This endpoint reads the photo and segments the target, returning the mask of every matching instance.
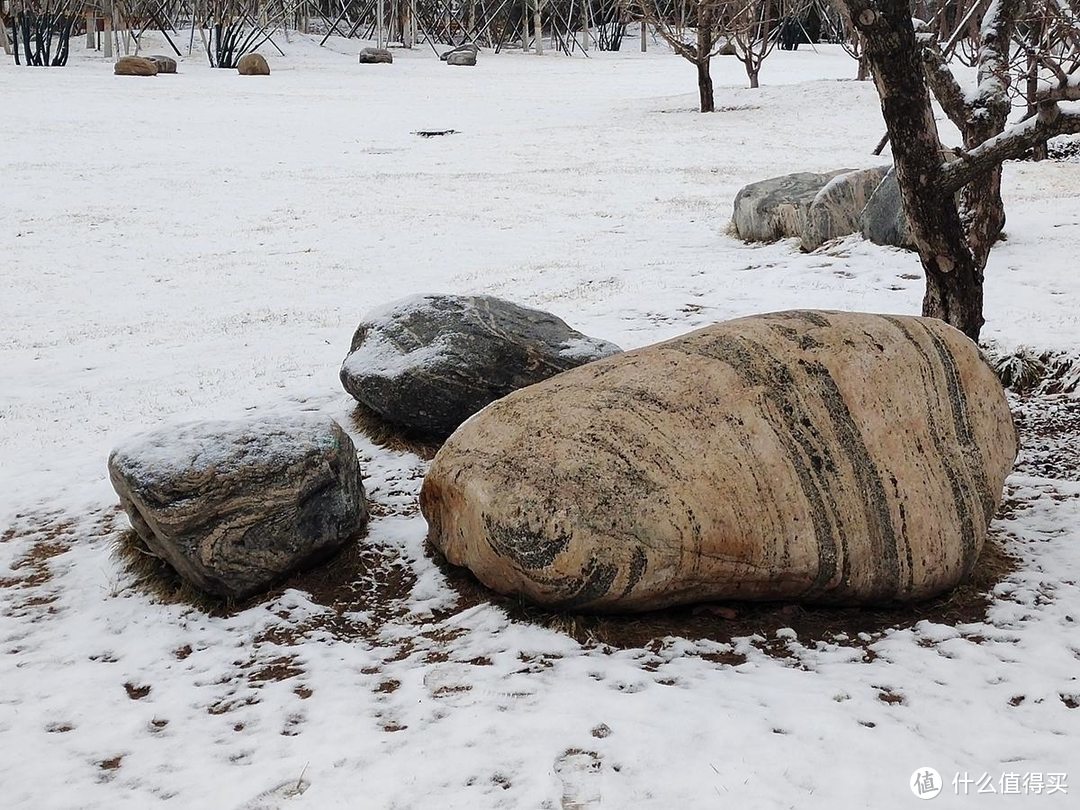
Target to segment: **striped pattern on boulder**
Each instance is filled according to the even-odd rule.
[[[467,566],[486,586],[549,606],[609,611],[636,611],[710,600],[795,600],[807,603],[868,604],[913,601],[938,595],[961,581],[975,566],[1017,452],[1017,436],[1002,387],[973,342],[941,321],[913,317],[816,311],[791,311],[736,319],[572,370],[498,400],[460,427],[438,453],[424,482],[420,501],[432,542],[453,564]]]

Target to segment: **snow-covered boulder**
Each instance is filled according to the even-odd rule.
[[[158,74],[175,74],[177,71],[177,63],[174,58],[164,55],[151,55],[146,58],[155,63]]]
[[[300,415],[225,421],[197,422],[168,426],[131,437],[112,452],[108,464],[111,481],[134,528],[148,547],[197,588],[220,597],[242,598],[265,589],[282,576],[322,560],[341,547],[366,522],[368,511],[355,446],[343,429],[329,417]]]
[[[157,75],[159,71],[156,64],[153,60],[141,57],[129,56],[123,56],[114,65],[114,74],[122,76],[140,76],[147,77]]]
[[[357,328],[340,374],[343,386],[353,397],[385,419],[411,433],[441,438],[453,432],[461,423],[495,399],[569,369],[620,351],[619,346],[580,334],[554,315],[489,296],[422,295],[400,300],[367,315]]]
[[[801,236],[801,247],[807,251],[813,251],[826,242],[859,232],[861,215],[869,200],[879,186],[891,167],[887,165],[874,168],[853,171],[835,176],[815,196],[807,212],[806,224]]]
[[[911,249],[915,248],[908,221],[903,207],[895,169],[890,169],[868,200],[860,216],[859,229],[864,238],[876,244]]]
[[[259,76],[270,75],[270,68],[266,59],[260,53],[250,53],[241,57],[237,63],[237,70],[240,75],[254,75]]]
[[[826,173],[796,173],[757,182],[744,187],[735,198],[733,214],[733,223],[737,237],[744,240],[770,242],[789,237],[801,238],[806,230],[809,210],[817,195],[831,179],[852,170],[842,169]]]
[[[795,600],[809,603],[862,604],[917,600],[937,595],[958,583],[976,563],[1017,451],[1017,437],[1002,386],[971,340],[942,321],[912,317],[793,310],[730,321],[570,371],[497,401],[461,427],[438,452],[422,486],[421,501],[431,541],[453,564],[467,566],[486,586],[561,608],[632,611],[710,600]]]
[[[391,64],[393,61],[393,56],[389,50],[379,48],[365,47],[360,50],[359,55],[359,64]]]

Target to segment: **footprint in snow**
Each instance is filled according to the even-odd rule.
[[[556,759],[553,767],[562,787],[560,810],[586,810],[599,807],[602,800],[601,783],[601,758],[594,752],[577,749],[569,749]]]
[[[286,781],[275,787],[262,792],[252,799],[239,807],[237,810],[277,810],[284,807],[284,803],[303,794],[311,784],[302,778]]]

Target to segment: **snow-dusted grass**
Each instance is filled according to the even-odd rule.
[[[730,648],[678,638],[646,651],[584,647],[552,630],[513,622],[493,606],[453,612],[454,594],[423,550],[424,524],[413,508],[425,462],[356,437],[376,513],[367,541],[416,581],[396,613],[333,616],[298,590],[225,619],[154,601],[131,585],[109,551],[124,522],[104,474],[108,450],[125,435],[165,420],[315,410],[352,424],[337,373],[360,315],[403,295],[433,291],[489,293],[553,311],[584,332],[633,348],[727,317],[799,306],[916,313],[923,285],[915,257],[850,239],[804,255],[792,243],[748,247],[725,235],[733,194],[746,182],[791,171],[869,166],[882,126],[872,85],[848,82],[855,65],[831,48],[772,55],[759,91],[745,90],[739,64],[716,59],[718,114],[695,114],[692,68],[671,55],[626,53],[577,58],[482,54],[477,69],[446,67],[428,51],[397,52],[394,66],[355,65],[358,43],[297,41],[267,79],[208,69],[196,55],[174,77],[118,78],[100,57],[78,52],[65,70],[0,69],[2,184],[0,188],[0,546],[0,802],[6,807],[148,808],[160,799],[180,808],[557,807],[601,795],[604,807],[898,807],[916,803],[906,784],[913,769],[929,765],[943,773],[1072,772],[1072,796],[1019,797],[1021,805],[1070,806],[1080,783],[1080,559],[1080,484],[1023,474],[1009,482],[1019,504],[999,526],[1022,565],[998,587],[989,622],[953,628],[924,622],[854,647],[781,637],[792,655],[778,661],[746,639]],[[1080,164],[1009,164],[1005,176],[1008,240],[995,249],[988,272],[986,336],[1004,349],[1073,350],[1079,345]],[[1009,796],[955,798],[950,784],[934,806],[1009,806]],[[334,632],[338,622],[372,628],[366,635]],[[745,654],[734,667],[700,654]],[[446,129],[459,134],[421,139],[413,131]]]

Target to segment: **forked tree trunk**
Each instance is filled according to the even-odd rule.
[[[890,138],[903,203],[926,276],[923,316],[941,318],[977,341],[983,322],[983,273],[990,245],[981,245],[975,253],[969,244],[953,193],[943,190],[943,155],[907,0],[881,0],[875,8],[853,3],[853,19],[864,39],[866,56],[876,84]],[[993,181],[987,178],[975,196],[985,205],[993,204]],[[995,227],[988,224],[985,228],[987,236]]]

